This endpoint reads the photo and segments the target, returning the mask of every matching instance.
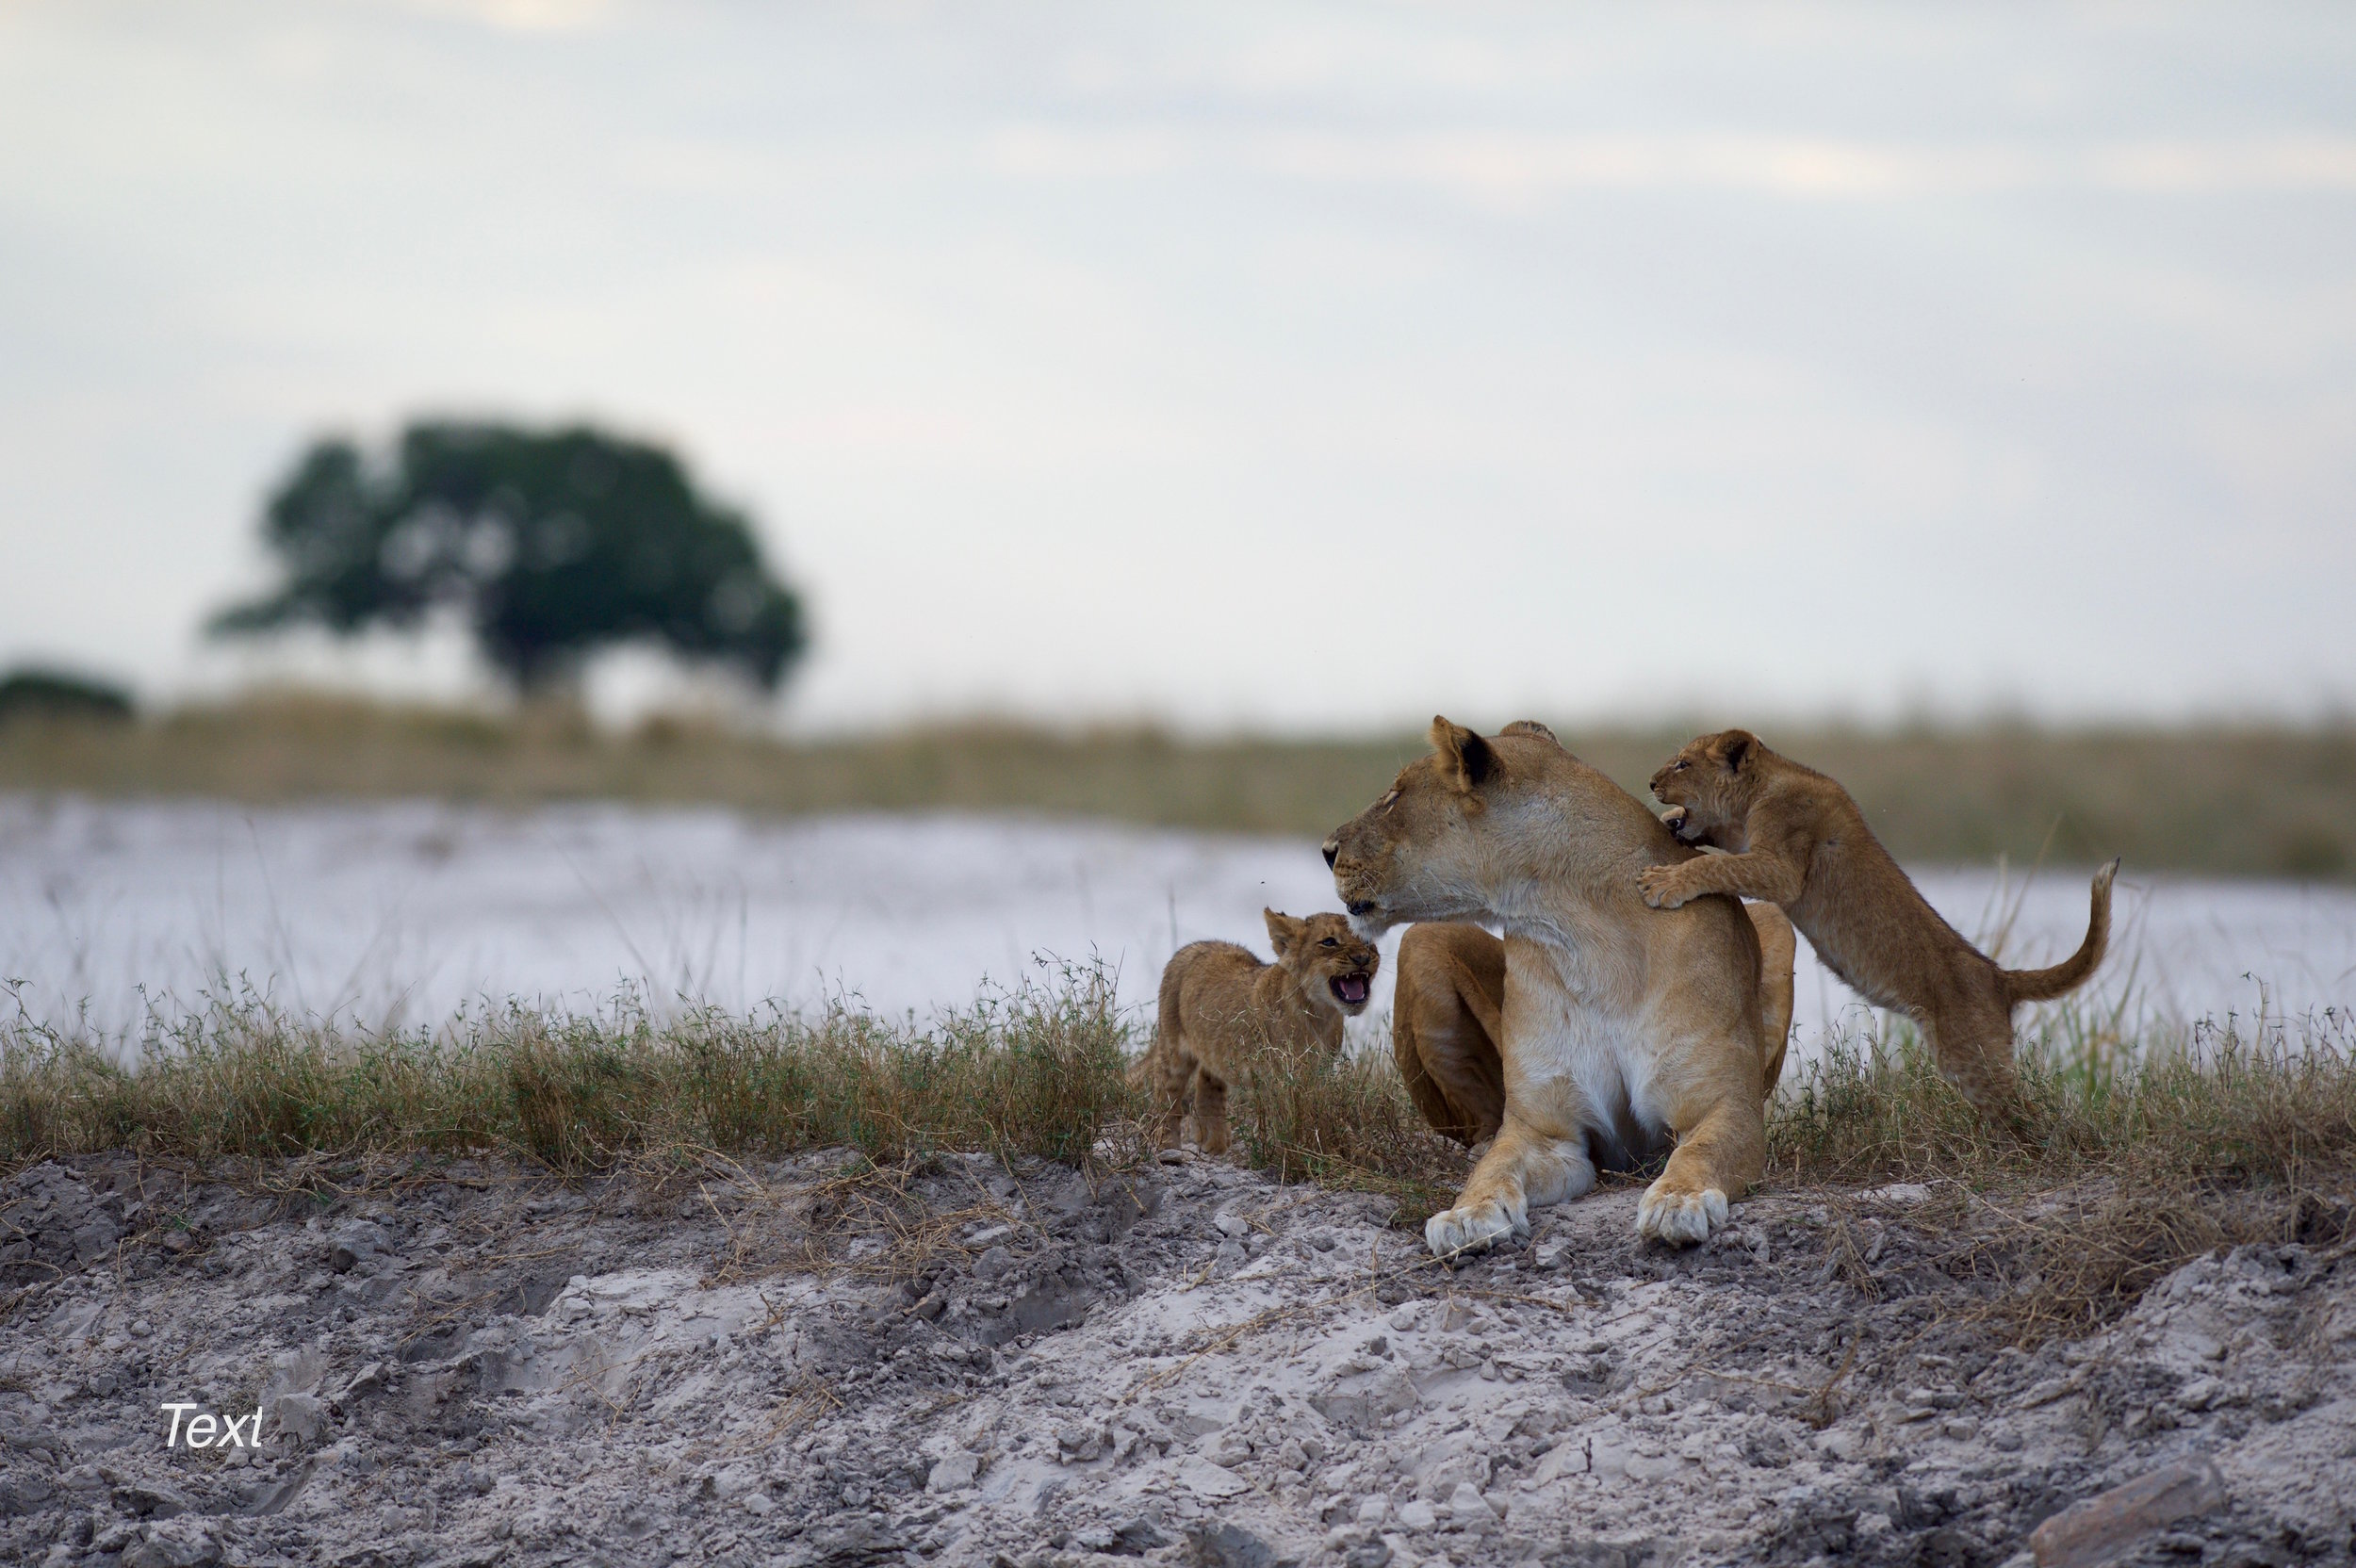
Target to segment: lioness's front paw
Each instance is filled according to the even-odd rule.
[[[1502,1204],[1494,1201],[1451,1209],[1431,1217],[1426,1225],[1426,1241],[1433,1253],[1444,1258],[1486,1248],[1524,1228],[1516,1225]]]
[[[1675,868],[1661,866],[1646,867],[1638,875],[1639,886],[1645,903],[1655,909],[1673,909],[1680,906],[1688,898],[1678,890]]]
[[[1656,1181],[1640,1200],[1636,1228],[1641,1238],[1657,1239],[1674,1246],[1694,1245],[1706,1240],[1713,1229],[1725,1223],[1729,1210],[1726,1193],[1714,1187],[1696,1192],[1664,1189],[1663,1181]]]

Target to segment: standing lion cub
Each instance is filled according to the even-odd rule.
[[[1160,978],[1158,1024],[1152,1045],[1130,1072],[1132,1085],[1152,1089],[1156,1102],[1155,1134],[1158,1148],[1174,1148],[1191,1097],[1197,1145],[1207,1154],[1223,1153],[1231,1144],[1225,1107],[1227,1088],[1248,1074],[1254,1060],[1273,1051],[1292,1056],[1314,1050],[1331,1059],[1340,1049],[1345,1018],[1364,1012],[1381,959],[1373,945],[1353,935],[1344,915],[1324,912],[1300,920],[1273,910],[1263,910],[1277,962],[1268,965],[1238,944],[1212,939],[1188,944],[1172,956]]]
[[[2042,970],[2005,971],[1972,945],[1934,910],[1871,831],[1854,799],[1834,780],[1772,751],[1748,731],[1737,729],[1695,738],[1651,778],[1652,793],[1672,808],[1663,819],[1680,840],[1732,852],[1644,869],[1638,879],[1644,900],[1655,908],[1673,909],[1707,894],[1733,894],[1779,904],[1833,972],[1873,1004],[1904,1011],[1919,1025],[1941,1072],[1985,1114],[2019,1127],[2023,1117],[2013,1056],[2012,1011],[2020,1003],[2058,999],[2089,978],[2106,951],[2116,858],[2093,877],[2089,927],[2078,951],[2062,963]]]

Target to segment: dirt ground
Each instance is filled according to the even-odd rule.
[[[1707,1246],[1681,1253],[1636,1244],[1633,1185],[1542,1213],[1530,1245],[1446,1269],[1376,1197],[1291,1185],[1193,1156],[1112,1176],[953,1157],[897,1173],[823,1156],[759,1168],[568,1184],[466,1163],[423,1174],[289,1167],[206,1184],[122,1157],[35,1166],[0,1185],[0,1562],[118,1564],[945,1563],[1498,1564],[1633,1568],[1710,1563],[2004,1564],[2055,1511],[2190,1455],[2215,1461],[2225,1500],[2128,1540],[2120,1562],[2240,1564],[2347,1560],[2356,1484],[2356,1266],[2339,1246],[2245,1247],[2183,1266],[2104,1330],[2019,1349],[2003,1296],[2005,1215],[1945,1188],[1759,1195]]]

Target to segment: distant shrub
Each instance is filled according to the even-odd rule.
[[[24,666],[0,678],[0,723],[19,716],[128,721],[134,714],[134,701],[128,690],[107,681],[52,669]]]

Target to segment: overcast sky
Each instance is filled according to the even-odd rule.
[[[973,710],[1331,729],[1455,716],[2023,710],[2045,717],[2315,714],[2356,696],[2356,8],[2307,7],[1072,5],[330,4],[0,4],[0,659],[49,657],[117,673],[167,698],[261,667],[203,646],[203,615],[264,580],[253,531],[260,494],[317,433],[384,434],[415,412],[590,417],[676,442],[712,489],[756,514],[776,559],[811,595],[820,645],[787,699],[795,722],[830,727]],[[448,688],[450,653],[324,662],[302,648],[274,664]]]

